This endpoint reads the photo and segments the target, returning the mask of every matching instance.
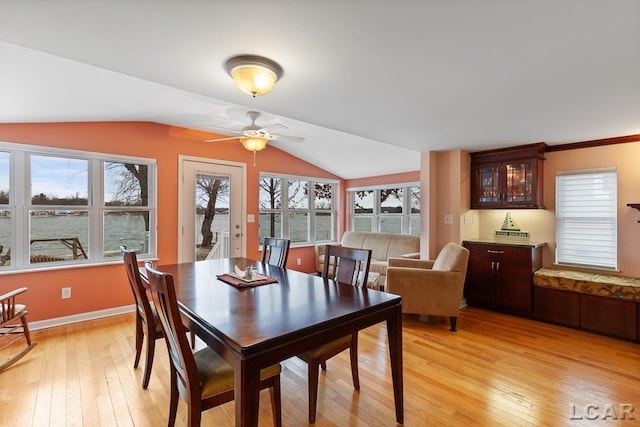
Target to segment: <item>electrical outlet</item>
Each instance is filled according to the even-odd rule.
[[[478,222],[478,215],[474,214],[473,213],[472,220],[473,224],[477,224]]]
[[[451,214],[448,214],[444,215],[444,224],[445,224],[449,225],[454,223],[453,215]]]
[[[302,259],[301,258],[297,258],[297,264],[299,267],[302,263]]]
[[[61,295],[61,299],[70,299],[71,297],[71,287],[64,287],[66,288],[62,288]]]

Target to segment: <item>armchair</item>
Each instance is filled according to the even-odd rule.
[[[451,325],[450,331],[455,332],[459,307],[462,296],[469,256],[469,251],[462,246],[454,243],[448,243],[440,252],[436,260],[420,260],[401,258],[390,258],[387,273],[387,292],[403,296],[402,307],[403,312],[410,313],[449,316]]]

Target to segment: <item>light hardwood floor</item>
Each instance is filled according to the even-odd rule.
[[[404,320],[404,360],[405,426],[485,426],[640,425],[640,345],[534,321],[467,307],[460,315],[458,333],[449,333],[446,319],[433,319],[427,322],[408,316]],[[134,369],[134,322],[133,313],[68,326],[33,332],[37,347],[16,365],[0,374],[0,426],[165,426],[168,410],[168,360],[164,342],[158,341],[152,376],[148,390],[141,389],[142,368]],[[353,391],[347,351],[329,361],[327,372],[321,374],[316,426],[392,426],[395,420],[385,327],[381,324],[360,332],[359,346],[361,392]],[[285,426],[307,425],[307,400],[306,365],[295,358],[283,362],[282,382],[283,402],[283,422]],[[202,426],[234,426],[233,402],[203,413]],[[269,394],[263,391],[260,404],[260,425],[272,426]],[[185,425],[184,402],[180,401],[177,425]]]

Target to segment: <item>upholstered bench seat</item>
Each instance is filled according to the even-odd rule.
[[[599,296],[609,297],[638,302],[640,302],[640,278],[617,276],[565,270],[543,268],[538,270],[534,274],[533,281],[536,286]]]

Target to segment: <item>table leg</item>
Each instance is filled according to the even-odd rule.
[[[387,320],[387,326],[392,376],[397,423],[403,424],[404,420],[403,391],[403,366],[402,343],[402,310],[400,305],[395,309],[395,315],[391,318]]]
[[[239,369],[235,369],[235,373],[234,377],[235,383],[235,408],[236,426],[251,427],[258,427],[259,400],[260,386],[260,370],[255,363],[241,359]]]

